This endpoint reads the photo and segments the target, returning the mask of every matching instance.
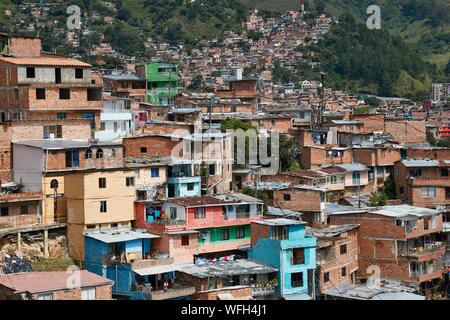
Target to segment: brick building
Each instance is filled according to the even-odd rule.
[[[358,277],[363,279],[379,268],[381,279],[388,278],[400,279],[411,285],[419,287],[425,291],[430,290],[436,286],[442,278],[444,270],[442,261],[445,251],[445,247],[441,241],[441,233],[443,229],[442,213],[436,210],[405,205],[398,206],[388,206],[372,210],[368,209],[363,212],[354,212],[343,210],[330,213],[330,223],[334,225],[359,224],[358,236],[359,250],[359,264]]]
[[[317,239],[317,267],[316,272],[318,281],[317,282],[318,294],[342,285],[356,284],[356,273],[358,269],[358,254],[359,250],[357,237],[359,225],[331,225],[324,228],[309,230]]]
[[[101,78],[92,75],[91,65],[75,59],[50,54],[42,52],[42,38],[9,37],[8,55],[0,56],[0,111],[0,120],[5,121],[20,119],[80,119],[84,118],[91,120],[92,129],[97,129],[101,126],[99,122],[100,112],[103,106],[102,97],[103,84]]]
[[[450,204],[450,177],[449,173],[450,167],[450,160],[411,159],[407,159],[395,163],[395,179],[397,196],[402,200],[412,205],[433,208],[440,206],[448,207]]]

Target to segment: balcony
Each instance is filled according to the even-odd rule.
[[[150,222],[150,223],[154,223],[169,226],[181,226],[186,225],[186,220],[174,219],[170,219],[166,220],[162,219],[158,219]]]
[[[415,278],[420,282],[428,281],[432,279],[441,276],[444,271],[444,266],[442,260],[434,260],[430,263],[431,262],[414,263],[410,265],[410,277]]]
[[[424,246],[408,248],[399,248],[399,255],[409,257],[417,257],[417,258],[433,253],[437,253],[441,251],[445,248],[445,245],[441,242],[432,242],[424,245]]]
[[[150,268],[156,266],[166,265],[173,264],[174,262],[174,258],[172,257],[168,257],[170,258],[160,259],[156,259],[156,258],[140,260],[136,261],[131,264],[133,270],[138,269]]]
[[[178,298],[190,296],[196,292],[196,290],[194,286],[183,286],[175,284],[172,288],[168,288],[166,291],[162,290],[154,291],[151,292],[151,299],[154,300],[165,300]]]
[[[261,297],[268,296],[276,294],[275,293],[276,286],[270,285],[266,286],[262,286],[252,285],[252,293],[253,297]]]

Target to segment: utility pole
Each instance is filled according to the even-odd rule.
[[[325,103],[324,99],[325,95],[325,75],[327,75],[323,72],[320,73],[321,78],[321,82],[320,99],[321,99],[319,109],[318,122],[318,126],[322,126],[323,122],[323,114],[325,107]]]

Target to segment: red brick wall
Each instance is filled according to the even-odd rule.
[[[283,209],[287,209],[301,212],[304,211],[320,212],[321,210],[320,206],[321,202],[320,197],[320,192],[316,191],[306,190],[298,190],[293,189],[289,190],[274,191],[274,205]],[[291,201],[285,201],[284,199],[284,194],[291,194]]]
[[[123,141],[124,149],[124,153],[125,157],[145,157],[166,156],[170,156],[174,147],[183,141],[172,141],[170,137],[144,136],[140,137],[132,138],[124,138]],[[147,147],[147,153],[141,153],[141,147]]]
[[[271,239],[270,238],[270,226],[260,224],[256,223],[252,223],[251,226],[251,245],[253,246],[257,244],[259,238]]]
[[[15,37],[11,37],[11,45],[10,54],[17,56],[28,57],[37,57],[41,55],[42,47],[42,38],[29,38]]]

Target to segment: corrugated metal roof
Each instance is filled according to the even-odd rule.
[[[338,164],[334,166],[339,167],[346,170],[347,171],[353,172],[354,171],[362,171],[369,170],[369,168],[362,164],[357,163],[354,163],[350,164]]]
[[[398,205],[394,206],[385,206],[381,208],[370,211],[370,213],[377,214],[390,217],[405,217],[412,216],[419,217],[435,215],[441,213],[441,211],[427,208],[418,207],[407,205]]]
[[[178,269],[180,271],[191,275],[198,278],[217,277],[224,277],[234,275],[257,274],[265,274],[275,272],[279,270],[263,263],[252,260],[237,260],[235,261],[223,262],[219,262],[210,264],[202,265],[201,266],[192,264],[190,265],[186,265]]]
[[[402,164],[407,167],[437,167],[439,163],[437,160],[425,159],[408,159],[402,161]]]
[[[306,222],[289,219],[282,218],[278,218],[276,219],[269,219],[265,220],[257,221],[255,223],[264,225],[275,226],[294,225],[302,225],[306,224]]]

